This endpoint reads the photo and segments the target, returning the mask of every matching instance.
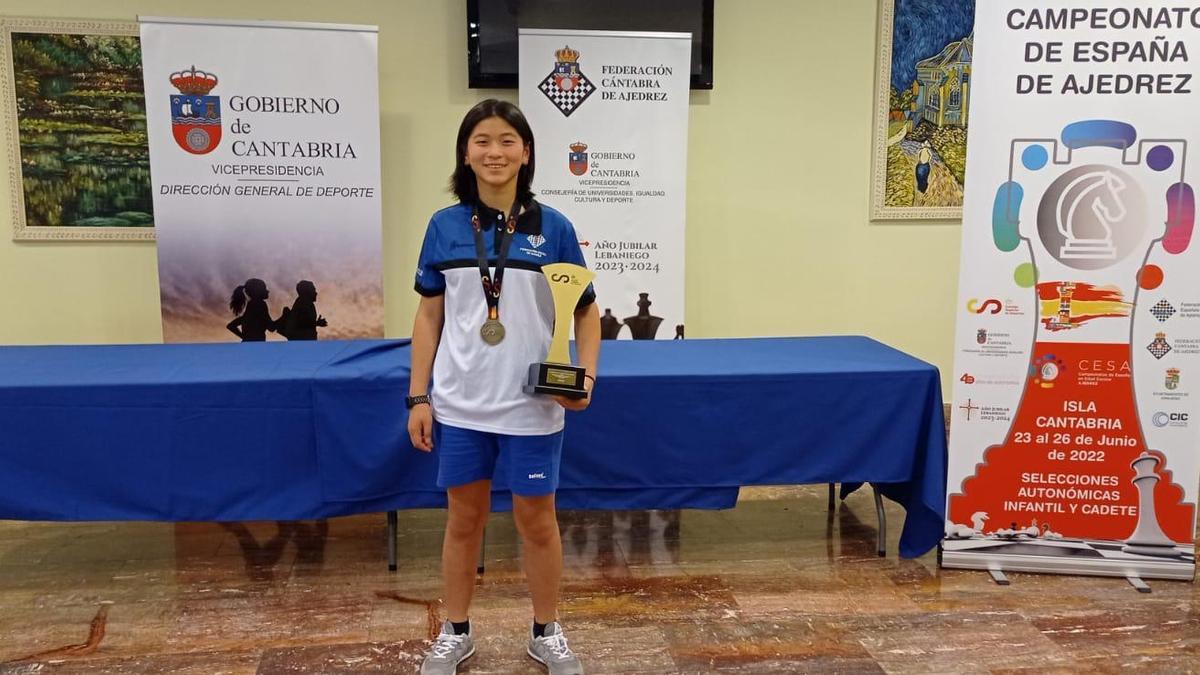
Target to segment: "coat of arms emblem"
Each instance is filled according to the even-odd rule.
[[[578,60],[581,53],[567,46],[555,52],[556,63],[554,69],[537,87],[565,116],[569,116],[595,91],[595,87],[580,70]]]
[[[198,69],[193,65],[190,69],[172,73],[169,77],[171,83],[180,93],[171,96],[172,133],[177,143],[183,150],[193,154],[206,154],[218,146],[222,134],[219,97],[208,94],[219,83],[216,75]]]
[[[587,145],[581,142],[577,142],[570,145],[569,162],[569,168],[571,173],[576,176],[582,176],[587,172],[588,164]]]

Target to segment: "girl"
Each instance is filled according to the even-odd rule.
[[[271,319],[266,302],[269,292],[263,280],[252,277],[233,291],[229,307],[236,316],[226,327],[244,342],[266,341],[266,331],[276,331],[276,322]]]
[[[584,410],[591,398],[572,400],[524,393],[522,389],[530,364],[545,360],[555,317],[552,299],[540,266],[556,262],[585,264],[573,226],[561,213],[534,200],[530,187],[534,171],[534,138],[524,115],[513,104],[489,98],[469,110],[458,129],[451,188],[459,203],[435,213],[427,227],[414,286],[422,297],[414,319],[408,429],[414,448],[438,452],[438,484],[448,492],[448,515],[442,557],[447,619],[420,669],[426,675],[455,673],[457,665],[474,653],[473,633],[468,617],[483,530],[489,513],[493,472],[500,457],[509,470],[501,477],[512,493],[514,519],[523,543],[524,569],[532,598],[534,616],[526,652],[554,674],[583,673],[578,658],[571,652],[556,615],[563,554],[554,503],[561,457],[564,410]],[[600,341],[599,316],[590,285],[574,313],[577,353],[588,393],[594,385]]]

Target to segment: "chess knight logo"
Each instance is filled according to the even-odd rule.
[[[569,162],[569,168],[571,173],[576,176],[582,176],[587,172],[588,164],[587,145],[581,142],[577,142],[570,145]]]
[[[565,116],[569,116],[595,91],[595,87],[580,70],[578,60],[581,53],[567,46],[555,52],[556,63],[554,69],[537,87]]]
[[[1178,388],[1180,381],[1180,368],[1169,368],[1166,372],[1165,386],[1167,390],[1175,390]]]
[[[207,95],[219,83],[216,75],[198,69],[193,65],[190,69],[172,73],[169,77],[171,84],[181,92],[171,97],[172,132],[177,144],[184,150],[190,153],[200,155],[209,153],[218,146],[222,134],[219,97]]]

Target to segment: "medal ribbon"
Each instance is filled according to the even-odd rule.
[[[518,198],[514,201],[506,220],[500,240],[494,277],[489,271],[487,252],[477,206],[473,210],[471,220],[482,286],[488,310],[488,320],[499,320],[499,301],[501,293],[503,276],[510,246],[515,230],[516,222],[521,206]]]

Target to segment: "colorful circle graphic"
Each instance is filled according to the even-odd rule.
[[[1162,283],[1164,279],[1164,272],[1158,265],[1147,265],[1140,269],[1137,275],[1138,284],[1143,289],[1148,290],[1152,290],[1159,287]]]
[[[1022,153],[1022,163],[1027,170],[1039,170],[1045,166],[1048,160],[1048,153],[1044,146],[1038,145],[1030,145]]]
[[[1156,171],[1163,171],[1171,167],[1174,162],[1174,154],[1170,147],[1163,145],[1157,145],[1150,150],[1147,156],[1147,165],[1152,169]]]

